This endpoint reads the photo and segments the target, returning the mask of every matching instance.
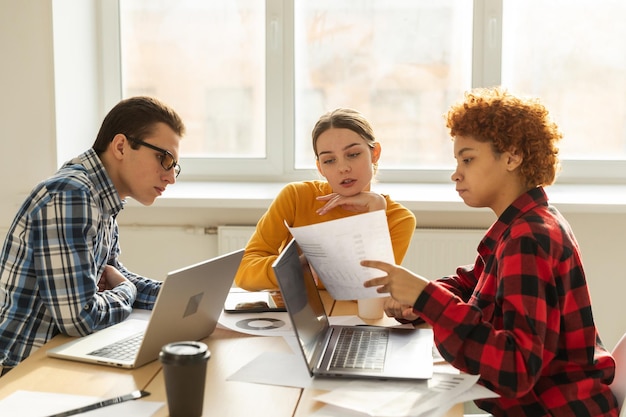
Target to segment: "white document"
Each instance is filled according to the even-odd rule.
[[[477,375],[459,374],[433,374],[433,378],[426,383],[421,383],[398,381],[352,381],[333,391],[319,395],[314,399],[342,408],[362,413],[371,416],[399,417],[412,416],[427,416],[432,417],[444,414],[451,406],[468,398],[462,395],[470,391],[478,379]]]
[[[362,283],[369,279],[384,276],[384,271],[360,266],[360,260],[377,260],[394,264],[395,260],[385,210],[379,210],[317,224],[297,227],[291,227],[287,226],[298,245],[332,297],[336,300],[342,300],[383,297],[387,295],[377,293],[375,288],[365,288]]]
[[[477,399],[496,398],[500,396],[489,389],[475,383],[474,385],[464,392],[459,395],[454,401],[439,408],[431,410],[421,414],[420,417],[439,417],[447,413],[449,409],[453,407],[455,404],[469,402]]]
[[[0,416],[43,417],[99,402],[107,398],[33,391],[19,390],[0,401]],[[156,402],[141,400],[135,400],[120,403],[76,415],[79,416],[99,417],[121,416],[150,416],[166,404],[162,402]]]

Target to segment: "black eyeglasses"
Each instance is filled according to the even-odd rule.
[[[160,162],[161,166],[167,171],[171,170],[173,167],[176,178],[180,174],[181,168],[180,166],[172,154],[168,151],[138,139],[132,138],[127,136],[128,140],[135,143],[146,147],[152,149],[161,153]]]

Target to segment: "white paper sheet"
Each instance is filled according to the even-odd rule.
[[[382,297],[387,295],[377,293],[375,288],[365,288],[362,283],[371,278],[383,276],[384,272],[371,268],[367,268],[360,265],[361,260],[378,260],[390,263],[395,263],[392,245],[385,210],[379,210],[312,225],[293,227],[287,226],[312,267],[316,272],[328,291],[335,300],[343,300]]]
[[[313,379],[308,371],[300,353],[274,352],[263,352],[226,379],[228,381],[238,381],[261,384],[305,388],[311,386]]]
[[[63,394],[35,391],[19,390],[0,401],[0,416],[42,417],[95,403],[107,399],[98,397]],[[78,416],[101,417],[120,416],[150,416],[166,404],[162,402],[142,401],[134,400],[109,406],[76,415]]]
[[[462,402],[491,394],[495,395],[488,390],[484,391],[478,390],[473,393],[478,396],[469,395],[479,376],[463,374],[436,374],[426,383],[420,383],[400,381],[353,381],[330,392],[317,396],[316,399],[334,406],[335,412],[337,407],[370,416],[381,417],[399,417],[412,416],[435,417],[443,414],[456,403]]]
[[[495,398],[499,395],[480,385],[475,384],[464,392],[459,395],[455,400],[456,401],[443,405],[439,408],[432,409],[420,415],[419,417],[439,417],[443,415],[456,404],[486,398]]]

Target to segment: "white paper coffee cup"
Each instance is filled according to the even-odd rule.
[[[364,319],[379,319],[383,317],[384,313],[384,297],[380,297],[376,298],[362,299],[357,300],[358,308],[358,316]]]

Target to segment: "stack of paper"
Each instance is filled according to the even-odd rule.
[[[476,399],[498,397],[495,393],[477,384],[478,376],[462,374],[435,373],[427,384],[418,384],[414,382],[368,381],[353,381],[327,393],[319,395],[316,399],[329,405],[316,412],[314,417],[364,416],[383,417],[435,417],[444,415],[450,408],[456,404]]]

